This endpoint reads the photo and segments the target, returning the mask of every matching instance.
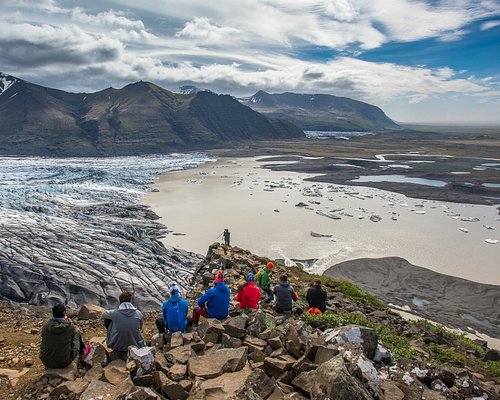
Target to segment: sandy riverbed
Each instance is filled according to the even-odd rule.
[[[160,192],[148,192],[143,199],[143,203],[150,205],[171,232],[162,240],[167,244],[203,254],[225,228],[231,230],[231,244],[271,258],[300,259],[318,259],[310,269],[318,273],[337,263],[356,258],[398,256],[406,259],[411,263],[443,273],[479,282],[500,285],[500,243],[488,244],[485,239],[500,239],[500,227],[496,207],[411,199],[399,194],[371,188],[339,186],[303,181],[309,175],[290,172],[274,172],[260,167],[263,163],[254,158],[226,159],[202,165],[196,169],[163,174],[154,185]],[[315,212],[339,210],[340,220],[334,220]],[[321,196],[304,196],[304,188],[317,189]],[[381,216],[381,220],[375,223],[370,220],[371,215]],[[312,237],[311,232],[333,236],[329,237]],[[308,208],[295,207],[300,202],[307,204]],[[466,220],[476,218],[475,222]]]

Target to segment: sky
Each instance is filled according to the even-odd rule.
[[[172,91],[187,83],[239,97],[249,96],[260,90],[271,92],[322,93],[348,97],[381,107],[389,117],[399,122],[477,124],[500,124],[500,0],[141,0],[0,0],[0,71],[37,84],[73,92],[94,92],[111,86],[117,88],[140,80],[149,81]]]

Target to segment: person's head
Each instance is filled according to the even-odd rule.
[[[313,286],[321,286],[322,283],[320,279],[315,279],[313,282]]]
[[[179,294],[179,288],[177,286],[174,286],[170,287],[170,295],[173,296],[174,296]]]
[[[223,282],[224,280],[224,275],[222,271],[217,271],[216,275],[215,273],[214,283],[216,283]]]
[[[266,266],[268,270],[272,270],[275,266],[273,262],[269,261]]]
[[[228,228],[226,228],[225,227],[224,232],[228,232]]]
[[[247,273],[245,277],[245,281],[248,283],[254,282],[255,278],[255,275],[254,274],[250,272],[251,273]]]
[[[284,282],[284,283],[288,282],[288,278],[287,275],[281,275],[279,279],[280,279],[280,282]]]
[[[120,304],[126,302],[131,302],[132,298],[132,293],[128,292],[130,291],[125,291],[120,294],[119,299]]]
[[[64,318],[66,313],[66,310],[65,305],[61,303],[58,303],[54,305],[52,309],[52,313],[54,318]]]

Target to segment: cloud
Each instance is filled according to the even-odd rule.
[[[90,24],[111,27],[125,28],[131,30],[144,30],[145,28],[144,23],[139,20],[132,20],[125,17],[123,12],[116,12],[112,10],[101,12],[95,15],[93,15],[86,13],[80,8],[74,8],[71,16],[73,21],[85,24]]]
[[[481,28],[479,28],[483,31],[494,28],[495,27],[500,25],[500,20],[496,20],[492,21],[488,21],[481,24]]]
[[[238,29],[226,26],[225,27],[214,24],[206,17],[195,17],[193,20],[186,22],[182,30],[178,31],[175,37],[194,39],[199,42],[205,43],[216,44],[226,43],[228,41],[234,40],[236,36],[238,36],[240,32]]]
[[[108,37],[89,34],[77,27],[62,28],[45,25],[38,26],[25,23],[21,24],[10,24],[0,21],[0,30],[2,34],[0,38],[0,51],[4,63],[26,67],[36,67],[51,64],[72,64],[77,65],[111,61],[118,58],[123,49],[120,42]]]

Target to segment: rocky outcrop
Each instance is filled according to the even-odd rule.
[[[447,399],[462,400],[474,398],[495,399],[500,397],[498,380],[467,368],[456,368],[437,364],[422,351],[409,358],[393,357],[386,354],[383,362],[380,355],[386,345],[373,328],[351,324],[328,330],[319,325],[307,323],[296,315],[302,307],[299,301],[292,316],[277,315],[270,307],[263,307],[257,311],[240,311],[232,301],[228,317],[224,320],[202,319],[197,329],[188,328],[188,332],[161,336],[157,334],[151,340],[151,346],[140,349],[130,347],[127,362],[115,360],[103,367],[104,363],[94,359],[93,365],[80,365],[76,378],[50,377],[45,375],[26,389],[23,399],[40,398],[52,398],[50,393],[56,393],[60,400],[90,399],[94,396],[106,395],[110,399],[149,399],[153,400],[174,399],[261,400],[274,399],[343,399],[380,400]],[[247,272],[268,261],[240,249],[217,245],[213,245],[198,271],[189,299],[192,303],[202,291],[209,287],[203,283],[209,270],[223,269],[229,286],[235,290]],[[422,345],[422,331],[415,331],[386,308],[370,309],[369,305],[350,299],[332,286],[329,290],[328,312],[346,310],[361,319],[362,312],[374,320],[383,321],[392,329],[403,330],[417,348]],[[290,280],[301,293],[307,284],[297,270],[278,265],[274,273],[288,272]],[[82,320],[82,331],[93,324],[94,320]],[[158,314],[145,313],[146,320],[151,324]]]

